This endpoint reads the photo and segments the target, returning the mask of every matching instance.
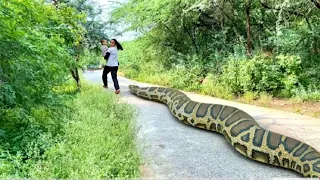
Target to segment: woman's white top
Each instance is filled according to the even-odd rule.
[[[108,57],[107,64],[105,65],[110,66],[116,66],[120,65],[118,63],[118,49],[115,47],[110,47],[107,52],[111,53],[110,54],[109,59]]]

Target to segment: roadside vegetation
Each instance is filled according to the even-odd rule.
[[[136,134],[135,126],[135,122],[133,118],[134,109],[130,106],[126,104],[120,103],[118,98],[112,92],[107,92],[99,87],[85,85],[80,92],[76,92],[77,86],[73,82],[73,85],[66,85],[59,87],[58,93],[63,94],[69,93],[68,97],[61,107],[56,107],[51,114],[44,108],[38,108],[33,110],[33,114],[29,118],[35,121],[27,130],[23,131],[17,135],[9,132],[4,132],[1,141],[0,178],[16,178],[20,177],[37,178],[135,178],[139,177],[139,167],[140,163],[139,156],[136,150],[134,139]],[[47,126],[42,128],[38,126]],[[9,130],[7,125],[5,128]]]
[[[189,1],[171,0],[136,1],[130,0],[113,11],[112,18],[116,22],[129,24],[127,31],[135,30],[141,34],[138,38],[124,44],[125,51],[121,52],[122,70],[125,76],[138,80],[185,90],[199,92],[221,98],[238,100],[248,103],[256,103],[267,106],[275,106],[280,101],[288,101],[286,105],[304,107],[307,102],[308,107],[319,107],[308,115],[318,116],[319,112],[320,90],[320,49],[319,45],[320,37],[320,4],[316,1],[291,0],[279,1],[232,1],[220,0],[216,1],[206,0],[193,0]],[[300,112],[293,107],[292,111]]]
[[[0,1],[0,122],[0,178],[139,178],[139,157],[134,144],[135,128],[134,110],[131,106],[121,103],[114,93],[109,93],[101,88],[86,84],[81,78],[81,68],[94,61],[97,56],[97,50],[101,36],[108,36],[102,33],[102,25],[87,17],[95,17],[96,13],[93,7],[89,6],[86,1],[58,1],[49,2],[29,0],[12,0],[10,1]]]

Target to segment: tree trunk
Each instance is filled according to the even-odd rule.
[[[73,69],[75,70],[70,69],[72,76],[76,82],[79,89],[81,86],[80,77],[78,72],[78,68]],[[76,62],[78,63],[79,59],[79,54],[76,58]]]
[[[199,54],[199,50],[197,44],[196,38],[195,36],[195,32],[191,32],[193,31],[189,28],[183,23],[184,30],[190,38],[192,42],[192,46],[193,45],[195,49],[197,54]]]
[[[73,78],[76,82],[79,89],[81,86],[80,77],[78,72],[78,68],[77,67],[73,69],[70,69],[71,74]],[[53,0],[51,1],[52,3],[55,7],[56,8],[58,8],[58,4],[59,4],[58,0]],[[75,60],[78,65],[79,58],[79,55],[78,55]]]
[[[251,56],[252,54],[252,49],[251,34],[250,18],[250,12],[251,0],[247,0],[246,3],[245,7],[246,17],[246,21],[247,37],[247,45],[246,43],[247,56]]]

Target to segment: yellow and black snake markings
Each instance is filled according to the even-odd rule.
[[[184,123],[196,127],[222,133],[230,144],[239,152],[243,155],[257,161],[294,170],[306,177],[320,178],[320,153],[310,146],[304,143],[292,138],[263,129],[252,117],[243,111],[233,107],[216,104],[211,104],[201,103],[193,101],[180,91],[169,88],[157,87],[151,87],[143,88],[133,85],[129,85],[130,91],[140,97],[154,101],[161,102],[167,104],[174,116]]]

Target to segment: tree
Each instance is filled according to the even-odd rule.
[[[100,16],[102,11],[99,7],[94,7],[96,6],[91,5],[89,0],[80,0],[76,1],[64,0],[53,0],[52,2],[55,6],[58,11],[60,7],[67,6],[76,9],[78,14],[80,14],[86,18],[86,20],[80,21],[79,24],[84,30],[80,41],[74,42],[70,42],[70,52],[74,57],[74,61],[73,65],[70,69],[71,74],[73,78],[77,83],[80,88],[81,84],[79,73],[77,69],[82,68],[79,64],[79,60],[81,55],[85,49],[92,51],[98,51],[98,43],[102,39],[109,39],[105,32],[106,24],[102,21]]]

